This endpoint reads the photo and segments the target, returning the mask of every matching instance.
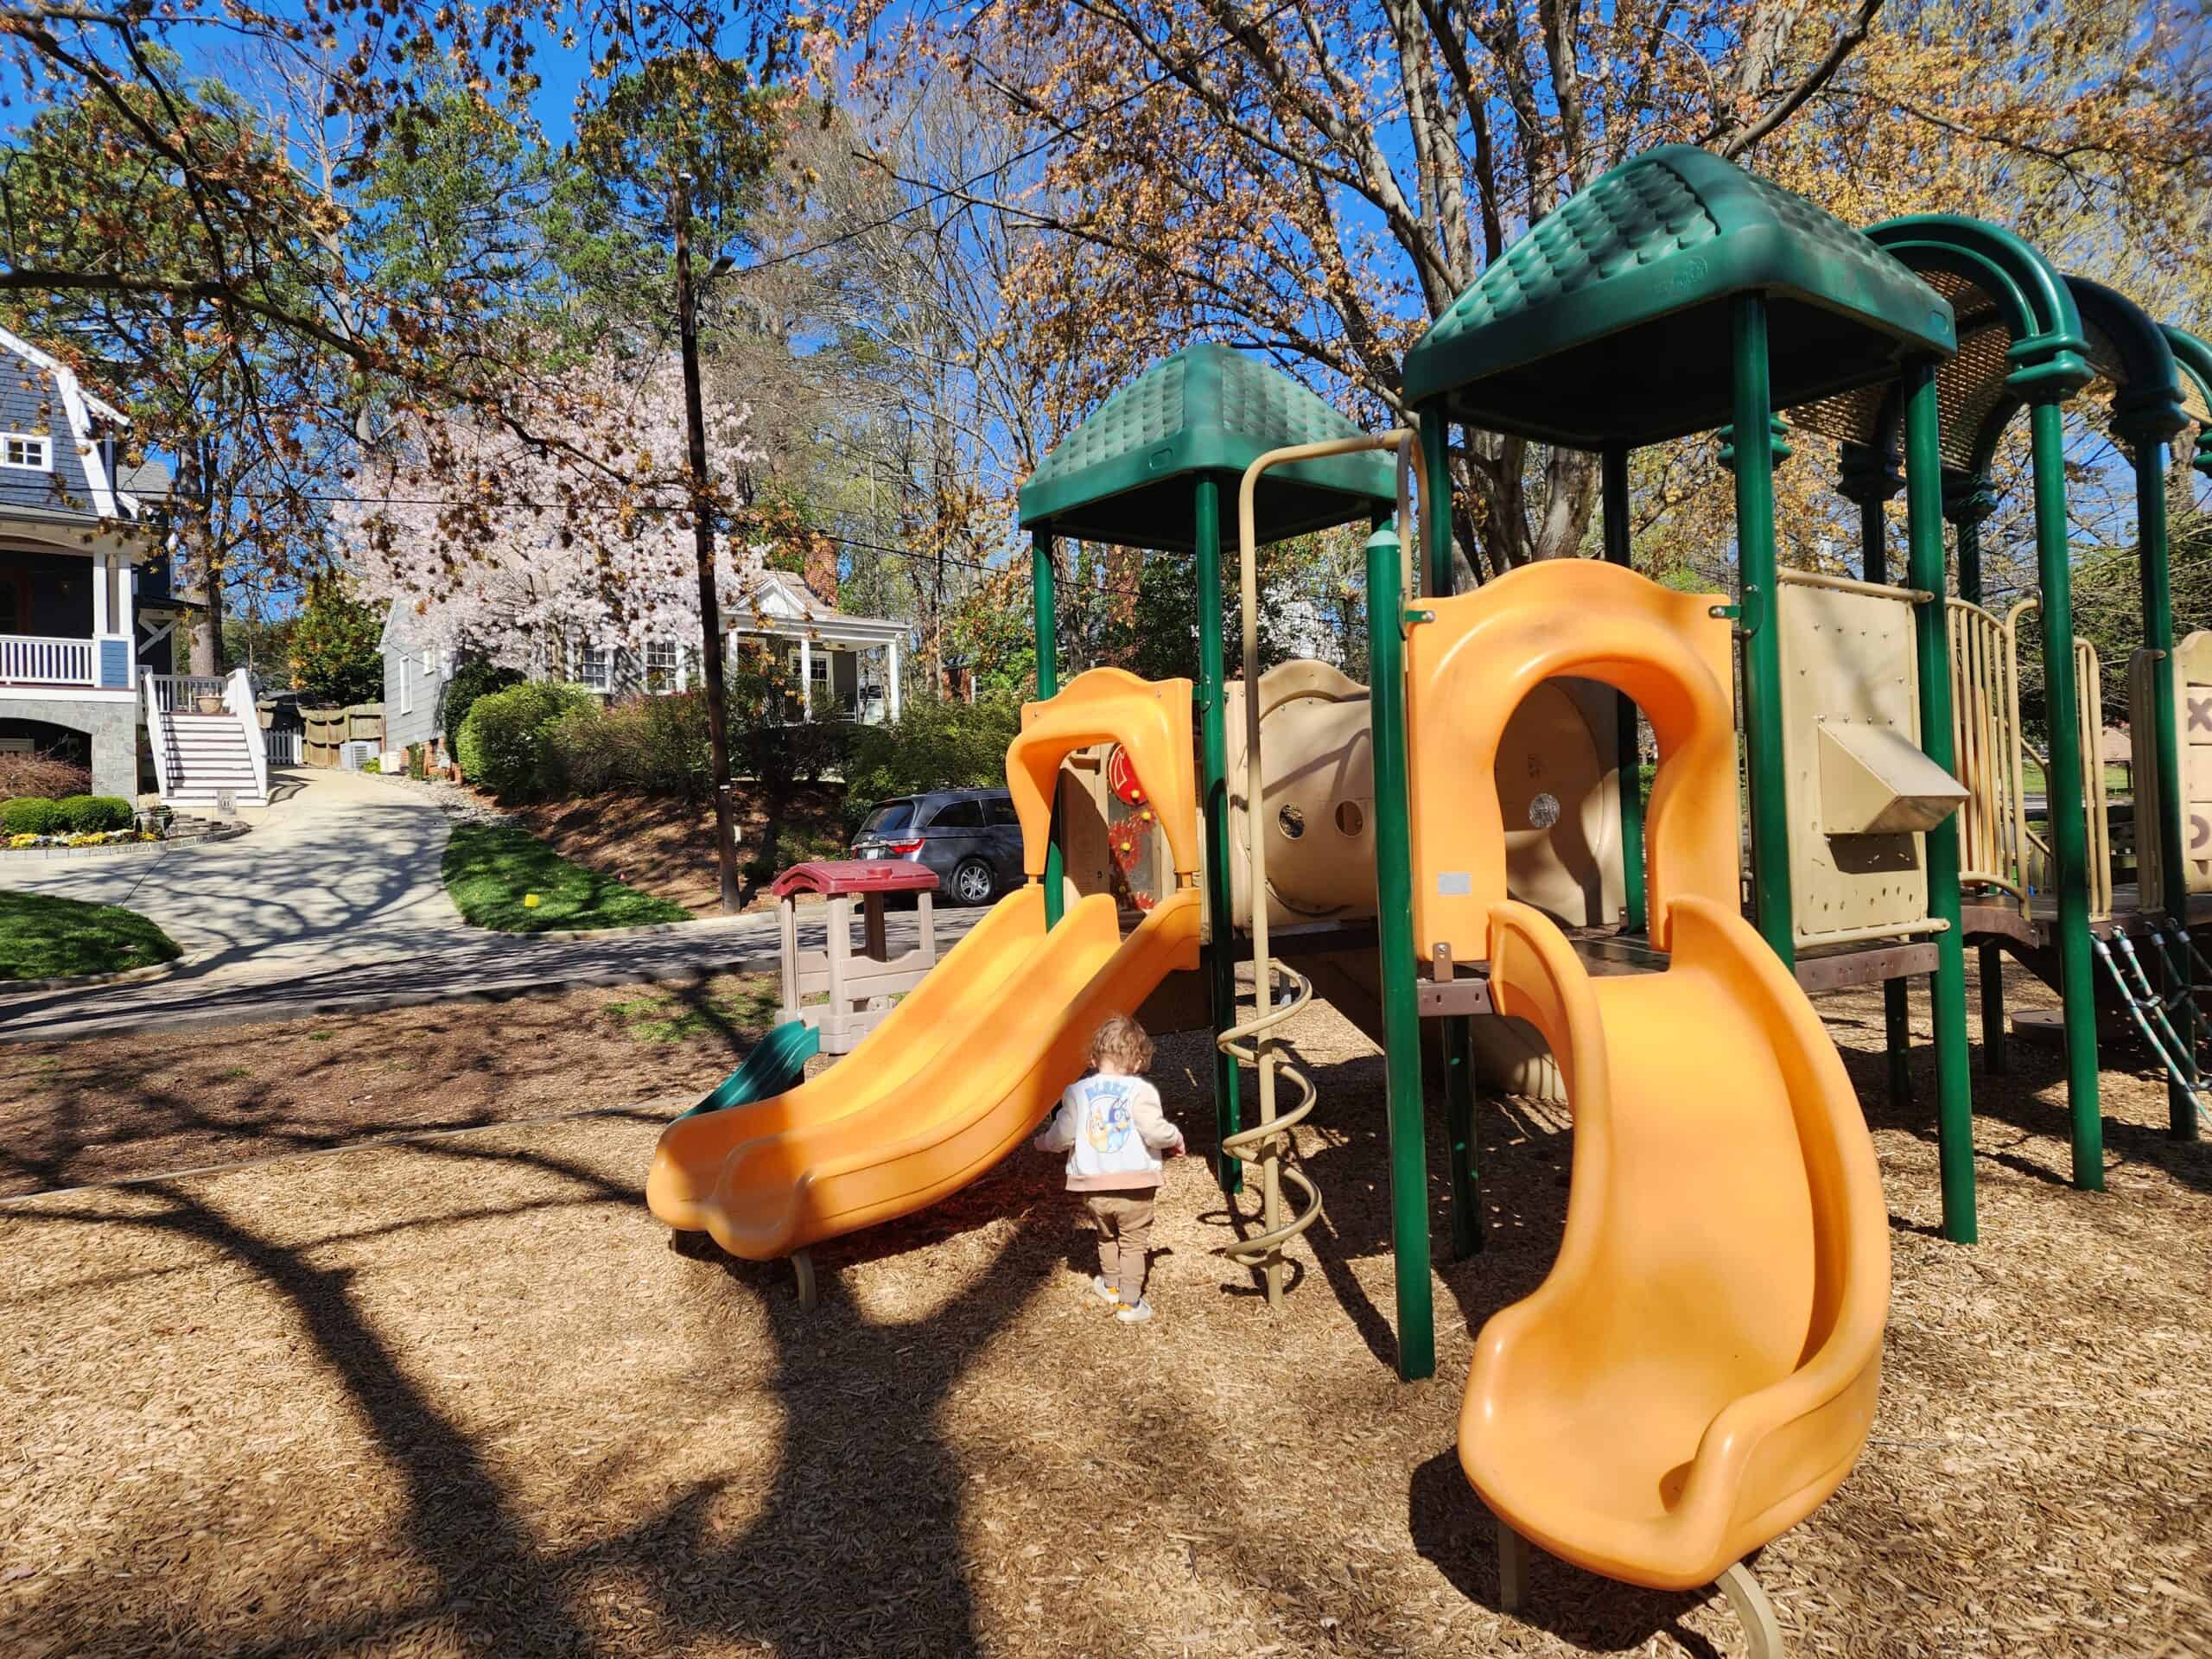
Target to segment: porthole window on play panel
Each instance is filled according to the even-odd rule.
[[[1348,838],[1357,838],[1364,830],[1364,812],[1360,804],[1355,801],[1346,800],[1338,804],[1334,812],[1335,823],[1340,833]]]
[[[1279,829],[1285,838],[1294,840],[1302,837],[1305,832],[1305,822],[1302,810],[1295,805],[1285,804],[1277,814]]]

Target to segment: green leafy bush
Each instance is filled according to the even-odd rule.
[[[480,658],[470,658],[459,664],[442,692],[439,712],[448,753],[458,759],[461,753],[460,731],[468,712],[481,696],[524,683],[524,676],[517,670],[496,666]]]
[[[79,794],[64,798],[54,804],[62,830],[74,834],[91,834],[130,828],[135,819],[135,810],[130,803],[119,798]]]
[[[596,709],[592,695],[579,686],[551,683],[524,683],[478,697],[459,729],[458,756],[465,776],[507,800],[547,799],[561,795],[568,782],[550,740],[551,729],[566,716],[582,709]]]
[[[404,747],[405,769],[409,778],[419,781],[425,778],[427,770],[426,747],[418,743],[410,743]]]
[[[360,769],[364,774],[376,775],[381,773],[381,760],[379,756],[372,755],[364,759]]]
[[[705,694],[692,692],[643,696],[605,707],[575,710],[564,716],[550,734],[550,743],[572,791],[582,796],[624,788],[696,802],[710,798],[710,736]]]
[[[0,805],[0,829],[9,836],[54,834],[61,830],[63,823],[59,804],[51,798],[35,796],[16,797]]]
[[[917,699],[905,704],[899,721],[881,726],[851,728],[845,811],[849,824],[855,828],[874,804],[883,798],[935,788],[992,786],[1004,782],[1006,753],[1019,729],[1019,705],[1011,699],[992,698],[970,704],[954,700]]]

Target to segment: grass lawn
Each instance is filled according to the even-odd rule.
[[[17,892],[0,891],[0,982],[116,972],[174,959],[181,949],[150,919],[124,908]]]
[[[690,913],[681,906],[568,861],[524,830],[505,825],[468,823],[455,827],[442,859],[442,876],[448,893],[467,923],[479,926],[516,932],[610,928],[687,920]],[[525,897],[535,894],[538,904],[527,906]]]

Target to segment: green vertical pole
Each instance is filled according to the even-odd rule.
[[[1967,1244],[1977,1240],[1958,830],[1955,815],[1947,817],[1924,836],[1929,914],[1944,926],[1934,936],[1938,965],[1930,978],[1931,1014],[1936,1049],[1937,1134],[1944,1236]],[[1908,584],[1935,594],[1931,602],[1914,607],[1921,747],[1946,772],[1955,772],[1952,699],[1943,594],[1947,592],[1936,365],[1924,361],[1906,371],[1906,494],[1908,515]]]
[[[2049,737],[2047,798],[2057,914],[2056,930],[2072,1136],[2073,1182],[2079,1190],[2101,1191],[2105,1185],[2094,981],[2090,949],[2084,794],[2073,647],[2062,403],[2063,393],[2039,390],[2030,404],[2032,466]]]
[[[1758,930],[1786,966],[1794,963],[1793,910],[1783,742],[1778,626],[1775,623],[1777,568],[1772,476],[1776,456],[1770,401],[1766,307],[1762,295],[1747,293],[1734,301],[1732,442],[1745,665],[1746,759],[1750,781],[1753,881]]]
[[[2166,485],[2169,449],[2163,437],[2143,434],[2133,443],[2140,573],[2144,607],[2144,645],[2153,654],[2152,694],[2163,909],[2186,932],[2188,919],[2185,850],[2183,839],[2178,734],[2176,728],[2172,609],[2170,581]],[[2194,1140],[2198,1131],[2195,1091],[2169,1079],[2169,1135],[2177,1140]],[[2187,952],[2167,948],[2164,988],[2193,1001],[2191,965]],[[2193,1037],[2179,1057],[2191,1081],[2196,1077]],[[2191,1023],[2185,1016],[2174,1021],[2177,1031],[2191,1032]],[[2139,813],[2144,791],[2139,788],[2135,795]]]
[[[1235,933],[1230,874],[1230,834],[1227,780],[1224,602],[1220,527],[1220,479],[1207,473],[1197,480],[1194,504],[1194,576],[1198,611],[1202,811],[1205,827],[1206,904],[1210,936],[1207,961],[1211,1015],[1217,1035],[1236,1024]],[[1241,1123],[1238,1066],[1217,1046],[1214,1063],[1214,1098],[1218,1136],[1224,1140],[1237,1132]],[[1217,1153],[1217,1179],[1224,1192],[1242,1191],[1243,1163],[1227,1153]]]
[[[1910,1037],[1909,1020],[1910,977],[1895,977],[1884,982],[1887,1097],[1893,1111],[1902,1112],[1912,1101],[1910,1068]]]
[[[1048,528],[1041,528],[1033,533],[1033,596],[1038,698],[1041,701],[1057,696],[1058,685],[1055,578],[1052,554],[1052,536]],[[1052,824],[1044,878],[1044,902],[1047,929],[1058,925],[1064,909],[1064,858],[1056,792]]]
[[[1618,767],[1625,930],[1635,934],[1647,931],[1643,798],[1641,783],[1639,715],[1633,700],[1624,695],[1617,698],[1617,753]],[[1631,568],[1631,528],[1630,516],[1629,448],[1624,444],[1608,445],[1601,457],[1602,521],[1605,559],[1624,569]]]
[[[1366,545],[1370,669],[1379,971],[1384,1036],[1392,1226],[1400,1376],[1408,1381],[1433,1376],[1435,1365],[1419,1015],[1415,984],[1415,942],[1413,935],[1408,743],[1402,626],[1407,598],[1402,588],[1398,538],[1386,530],[1372,535]]]
[[[1441,1043],[1452,1252],[1460,1260],[1480,1250],[1484,1239],[1478,1170],[1474,1141],[1478,1084],[1471,1018],[1445,1020]],[[1431,485],[1421,500],[1425,555],[1424,590],[1432,596],[1449,596],[1456,588],[1448,466],[1449,416],[1440,401],[1420,410],[1420,433],[1425,474]]]

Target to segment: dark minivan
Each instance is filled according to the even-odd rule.
[[[934,791],[880,801],[870,811],[851,844],[851,856],[856,859],[898,859],[921,864],[938,874],[941,891],[960,906],[982,905],[1023,881],[1021,832],[1009,792],[998,788]]]

